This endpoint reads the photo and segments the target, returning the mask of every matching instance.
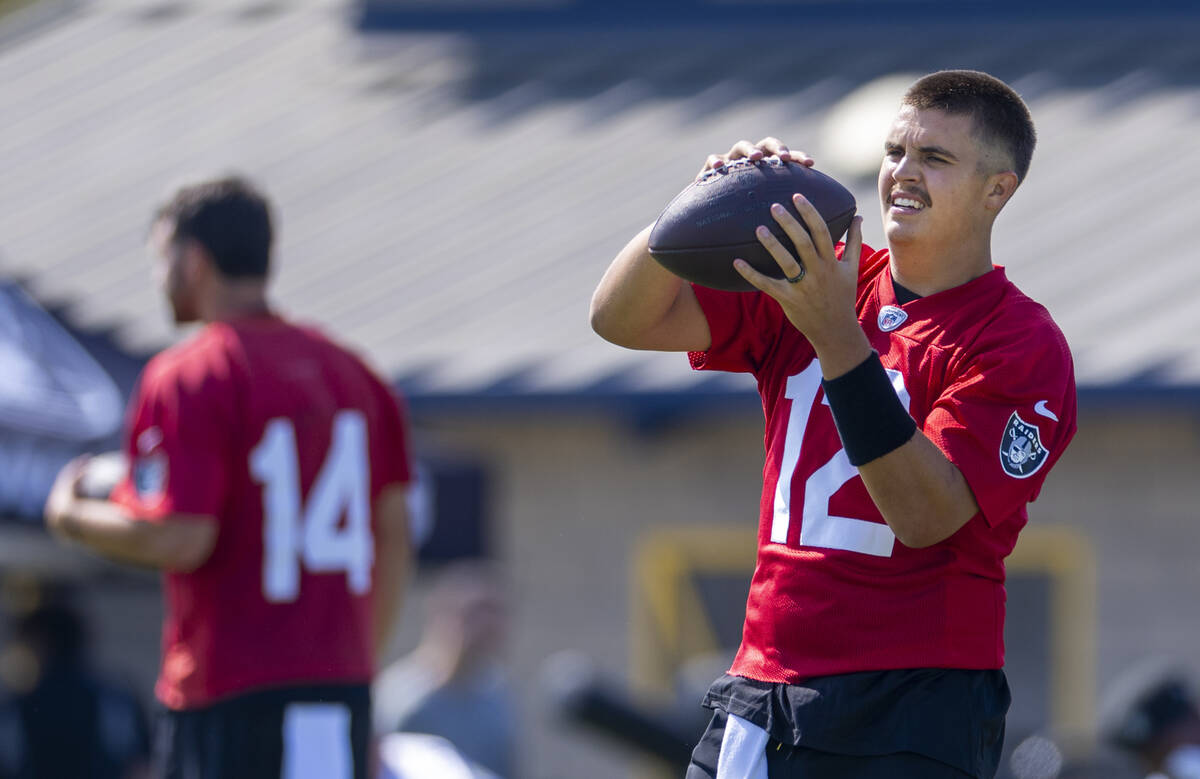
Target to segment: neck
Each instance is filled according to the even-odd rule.
[[[240,281],[222,281],[209,297],[201,311],[201,319],[206,322],[220,321],[251,316],[260,316],[270,313],[270,307],[266,299],[265,284],[261,279]]]
[[[985,245],[976,250],[960,250],[949,256],[945,251],[925,250],[921,247],[903,245],[890,247],[890,266],[893,279],[909,290],[923,297],[962,285],[991,271],[993,269],[989,245]]]

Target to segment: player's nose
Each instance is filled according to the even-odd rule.
[[[893,168],[891,174],[893,179],[898,182],[905,181],[914,181],[919,179],[920,175],[919,167],[909,155],[906,154],[901,157]]]

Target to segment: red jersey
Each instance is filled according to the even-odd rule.
[[[751,584],[742,641],[730,673],[768,682],[795,683],[809,677],[860,671],[929,667],[991,670],[1003,666],[1004,563],[1027,519],[1026,504],[1035,498],[1045,477],[1076,431],[1074,369],[1065,339],[1044,308],[1018,291],[1000,267],[963,285],[900,305],[894,293],[887,251],[863,250],[856,306],[859,320],[904,405],[922,430],[964,474],[981,510],[951,537],[926,549],[910,549],[897,541],[846,456],[821,387],[821,373],[812,348],[770,297],[760,293],[730,293],[694,287],[713,336],[710,351],[688,355],[694,368],[752,373],[757,379],[765,415],[765,460],[756,569]]]
[[[148,522],[177,513],[215,516],[219,530],[212,556],[193,573],[165,573],[165,615],[162,665],[155,693],[172,709],[197,708],[227,696],[264,687],[311,683],[365,683],[373,674],[371,601],[374,566],[375,500],[385,486],[409,481],[405,420],[394,394],[359,359],[314,331],[269,316],[208,324],[196,337],[153,358],[145,369],[131,407],[125,449],[131,464],[129,477],[115,490],[112,498]]]

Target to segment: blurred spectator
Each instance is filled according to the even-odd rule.
[[[17,619],[13,638],[3,654],[2,673],[10,694],[0,718],[0,776],[24,779],[139,779],[147,775],[150,748],[146,715],[133,695],[98,675],[88,662],[86,628],[80,615],[67,604],[44,605]]]
[[[507,624],[507,610],[498,576],[492,568],[481,562],[454,563],[442,572],[430,592],[425,628],[417,648],[382,671],[375,683],[373,694],[376,732],[381,735],[397,732],[429,734],[447,739],[467,759],[503,777],[514,776],[516,725],[512,691],[500,660]]]
[[[1157,662],[1133,668],[1114,683],[1102,706],[1101,715],[1101,732],[1105,742],[1134,754],[1155,779],[1200,779],[1200,707],[1187,677],[1180,670]]]

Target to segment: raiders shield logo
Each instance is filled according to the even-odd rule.
[[[147,504],[153,504],[161,501],[166,488],[168,469],[166,454],[156,453],[142,456],[135,459],[131,472],[133,485],[140,500]]]
[[[896,306],[887,305],[881,308],[877,318],[877,324],[880,330],[884,332],[889,332],[897,328],[906,321],[908,314],[902,309]]]
[[[1038,471],[1047,460],[1048,451],[1042,444],[1038,427],[1023,420],[1017,413],[1013,412],[1004,431],[1000,448],[1000,458],[1003,469],[1010,476],[1020,479],[1028,478]]]

